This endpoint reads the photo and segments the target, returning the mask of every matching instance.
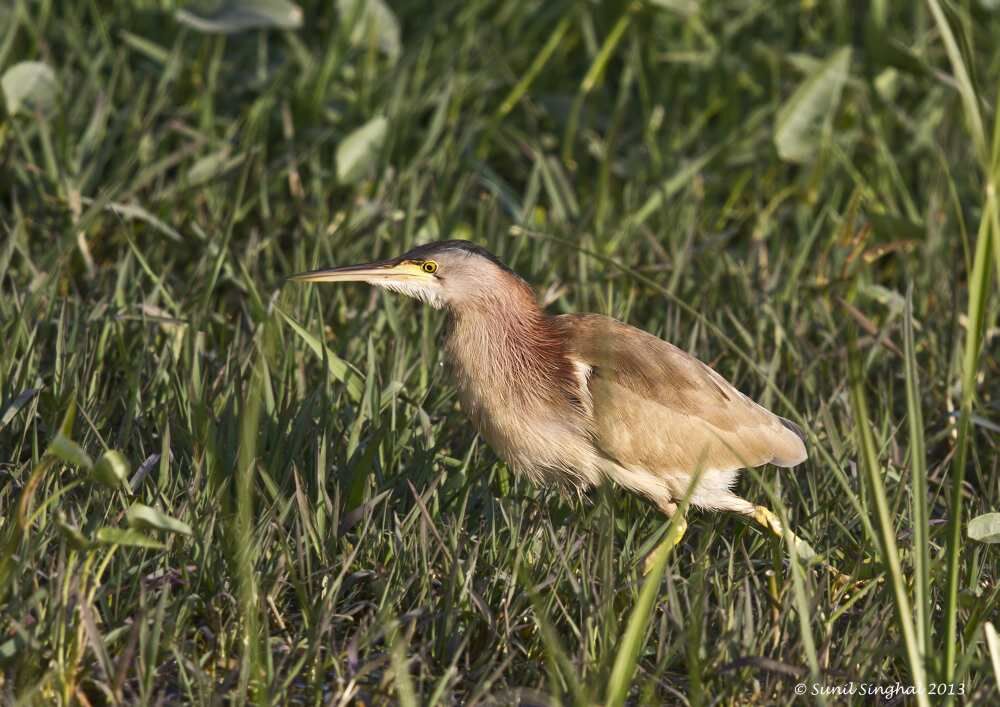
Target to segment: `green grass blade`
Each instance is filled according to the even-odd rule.
[[[235,478],[236,494],[236,515],[230,542],[235,552],[235,571],[240,611],[244,627],[244,632],[240,693],[256,700],[263,697],[264,670],[261,637],[261,616],[257,580],[255,572],[256,550],[255,536],[254,481],[256,474],[257,457],[256,453],[262,406],[262,375],[255,366],[252,372],[240,420],[240,440]],[[256,366],[264,365],[261,359]]]
[[[983,121],[979,107],[979,100],[955,36],[938,0],[926,0],[945,46],[954,74],[968,128],[973,140],[973,144],[977,156],[982,162],[983,167],[988,170],[990,164]]]
[[[984,325],[984,313],[991,269],[990,254],[990,226],[984,214],[979,232],[969,287],[966,333],[961,379],[962,393],[956,448],[950,479],[950,495],[947,535],[946,563],[947,569],[944,613],[945,625],[943,640],[944,644],[944,682],[953,682],[957,665],[960,561],[964,538],[962,530],[963,504],[963,485],[968,457],[971,432],[971,420],[976,388],[976,378]]]
[[[930,536],[926,452],[919,379],[914,342],[912,288],[907,293],[903,324],[904,342],[904,373],[906,388],[907,414],[909,427],[909,461],[911,469],[911,523],[913,531],[914,603],[916,618],[917,641],[924,658],[932,653],[932,598],[930,592]]]
[[[580,85],[580,92],[587,95],[598,85],[615,50],[629,26],[634,11],[630,6],[616,23],[609,33],[595,59]]]
[[[637,600],[631,612],[624,632],[617,644],[617,655],[613,664],[608,683],[605,703],[607,707],[620,707],[624,705],[630,690],[640,654],[646,643],[646,637],[653,608],[661,591],[663,576],[672,553],[666,552],[657,552],[652,566],[644,581]],[[663,542],[672,540],[672,535],[682,532],[682,526],[672,521]],[[682,518],[686,508],[677,511],[673,518]]]
[[[535,588],[531,575],[522,563],[521,555],[514,560],[516,564],[515,572],[521,584],[527,591],[534,613],[536,622],[545,650],[545,654],[550,680],[553,685],[565,684],[576,707],[586,707],[591,704],[583,684],[577,677],[577,671],[562,645],[559,635],[548,618],[545,605]]]
[[[527,92],[534,81],[541,72],[559,46],[564,36],[571,25],[573,15],[567,14],[560,21],[526,72],[501,103],[494,117],[498,121],[505,117],[517,104]]]
[[[355,402],[360,401],[364,391],[364,380],[350,368],[346,362],[335,354],[316,337],[309,333],[305,328],[289,315],[276,306],[275,310],[280,315],[306,344],[312,352],[324,362],[331,377],[335,380],[344,384],[350,396]]]
[[[1000,636],[991,622],[984,622],[984,632],[992,666],[995,680],[998,692],[1000,689]]]
[[[408,648],[408,642],[403,634],[403,630],[399,629],[391,643],[391,651],[390,655],[396,693],[401,707],[415,707],[419,704],[414,687],[412,678],[410,674],[407,656]]]
[[[929,705],[925,668],[921,656],[907,593],[906,579],[903,575],[896,540],[896,534],[882,478],[882,471],[871,429],[871,420],[864,395],[860,360],[856,352],[852,352],[850,359],[851,374],[850,389],[852,408],[854,414],[858,447],[864,472],[868,479],[875,505],[877,526],[883,559],[889,571],[889,580],[892,591],[899,627],[903,635],[904,647],[913,684],[917,689],[916,702],[922,706]]]

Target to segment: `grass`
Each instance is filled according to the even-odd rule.
[[[801,681],[811,686],[800,702],[844,700],[812,694],[811,685],[952,685],[956,702],[987,705],[998,700],[996,631],[1000,560],[996,546],[966,538],[967,521],[1000,507],[997,279],[1000,263],[999,17],[988,2],[682,3],[392,3],[392,17],[368,25],[362,4],[302,2],[302,27],[212,35],[175,20],[173,2],[14,1],[0,10],[0,77],[24,60],[47,64],[58,91],[0,119],[0,688],[3,703],[548,704],[787,703]],[[704,359],[747,393],[808,429],[810,460],[796,470],[744,474],[741,495],[770,505],[851,581],[802,563],[740,519],[692,511],[685,541],[644,583],[640,563],[667,525],[648,502],[610,487],[570,501],[515,478],[463,420],[436,346],[444,318],[411,302],[358,287],[285,287],[285,276],[311,267],[371,260],[437,237],[466,237],[488,246],[535,285],[551,311],[601,311],[658,334]]]

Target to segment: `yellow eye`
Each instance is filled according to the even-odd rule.
[[[432,260],[428,260],[423,263],[421,267],[425,273],[432,274],[436,272],[438,268],[438,264]]]

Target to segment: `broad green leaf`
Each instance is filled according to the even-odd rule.
[[[377,116],[348,135],[337,147],[336,156],[337,177],[339,182],[343,184],[351,184],[359,181],[369,174],[375,165],[379,153],[384,143],[388,125],[386,118],[382,116]]]
[[[293,30],[301,27],[303,18],[302,10],[296,5],[286,0],[218,0],[214,2],[201,2],[176,11],[175,19],[201,32],[231,34],[253,29],[278,29]]]
[[[995,512],[984,514],[970,520],[967,527],[967,534],[970,539],[980,542],[992,544],[996,543],[1000,543],[1000,513]]]
[[[342,21],[347,22],[354,21],[350,37],[352,44],[365,44],[373,35],[379,49],[395,62],[401,51],[400,29],[398,21],[390,7],[382,0],[337,0],[337,8]]]
[[[149,529],[192,536],[192,530],[189,525],[158,510],[140,503],[134,503],[125,514],[130,527],[138,529]]]
[[[849,75],[851,56],[851,47],[845,47],[837,51],[815,69],[798,87],[778,111],[774,134],[774,140],[779,156],[785,161],[802,163],[811,161],[818,149],[839,103],[842,91]]]
[[[21,111],[46,114],[54,108],[59,89],[59,85],[53,70],[43,62],[26,61],[16,64],[7,70],[0,79],[0,83],[9,115],[13,115]]]
[[[98,542],[108,544],[159,549],[166,548],[163,543],[147,536],[135,529],[122,529],[110,527],[103,527],[98,529],[95,535]]]
[[[319,359],[326,361],[329,375],[336,380],[344,384],[352,400],[357,401],[361,399],[364,388],[361,378],[339,357],[291,317],[279,308],[274,308],[281,316],[303,340]]]
[[[60,432],[52,441],[48,447],[47,452],[57,457],[66,463],[81,467],[88,470],[92,468],[93,462],[87,453],[76,443]]]
[[[111,488],[128,490],[127,482],[130,471],[130,465],[122,454],[116,450],[109,450],[100,457],[94,465],[91,473],[93,478],[100,483]]]

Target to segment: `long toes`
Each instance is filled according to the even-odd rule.
[[[763,506],[755,506],[755,508],[752,516],[755,522],[769,530],[780,537],[783,530],[779,519],[771,510]]]
[[[769,509],[763,506],[756,506],[752,515],[753,520],[780,539],[784,538],[784,530],[778,517]],[[818,553],[812,548],[810,544],[798,536],[793,532],[789,531],[790,538],[799,558],[805,561],[812,561],[818,558]]]

